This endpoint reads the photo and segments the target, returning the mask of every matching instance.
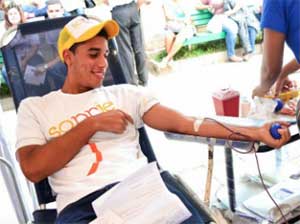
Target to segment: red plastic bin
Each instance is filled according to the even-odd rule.
[[[229,116],[238,117],[239,115],[239,100],[240,96],[239,92],[230,88],[225,88],[227,89],[221,89],[213,93],[213,96],[212,96],[214,104],[216,115]]]

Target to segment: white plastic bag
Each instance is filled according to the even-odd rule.
[[[254,106],[251,110],[248,116],[248,117],[256,119],[260,119],[271,120],[274,118],[275,114],[274,115],[274,110],[276,106],[277,105],[275,100],[267,98],[255,97],[254,100]]]
[[[224,16],[226,15],[214,15],[210,21],[208,22],[207,27],[207,31],[211,32],[212,33],[217,33],[222,32],[222,27],[224,19]]]

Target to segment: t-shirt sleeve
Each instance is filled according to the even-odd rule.
[[[124,85],[122,97],[122,103],[126,109],[125,110],[129,112],[134,120],[136,128],[139,128],[143,126],[143,122],[142,118],[145,113],[152,107],[156,104],[160,103],[154,95],[152,91],[147,88],[140,86],[128,85]]]
[[[263,6],[263,11],[261,21],[261,27],[264,28],[268,28],[275,31],[283,33],[286,33],[287,27],[288,27],[286,23],[285,9],[283,3],[278,0],[265,0]]]
[[[146,88],[142,87],[138,87],[138,90],[139,88],[141,94],[139,100],[138,105],[138,109],[139,117],[142,118],[144,114],[155,105],[159,103],[159,102],[155,96],[154,96],[153,92]],[[143,123],[142,119],[137,123],[139,129],[142,125],[143,127]]]
[[[32,145],[41,145],[46,143],[46,139],[44,135],[41,130],[39,122],[37,117],[33,112],[32,107],[33,101],[29,100],[24,100],[20,105],[17,116],[16,138],[16,149],[18,149],[25,146]]]

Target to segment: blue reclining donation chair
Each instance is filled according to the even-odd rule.
[[[50,57],[57,57],[57,55],[52,55],[54,50],[59,31],[73,17],[64,17],[55,19],[22,24],[19,26],[14,37],[9,43],[1,48],[8,77],[10,87],[16,109],[24,98],[31,96],[40,96],[57,89],[61,88],[66,74],[66,68],[64,64],[59,62],[52,67],[48,69],[45,75],[36,79],[30,73],[30,69],[33,69],[41,64]],[[57,214],[55,209],[46,209],[45,205],[51,202],[55,201],[55,197],[48,183],[47,179],[35,184],[37,197],[40,207],[33,212],[34,219],[34,223],[52,223],[55,221]],[[122,70],[122,65],[119,63],[117,49],[114,40],[110,40],[109,45],[110,53],[108,57],[109,67],[104,83],[106,85],[126,83],[126,80]],[[196,200],[196,196],[187,189],[179,179],[172,176],[167,171],[163,171],[162,175],[167,178],[172,182],[172,187],[178,191],[182,192],[184,199],[190,201],[197,209],[200,215],[203,219],[203,223],[215,223],[203,204]],[[145,129],[139,129],[140,137],[140,143],[143,153],[147,156],[148,162],[157,161],[153,151]],[[22,56],[31,55],[24,62]]]

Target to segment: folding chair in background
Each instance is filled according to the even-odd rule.
[[[66,69],[63,63],[59,62],[56,66],[59,72],[56,71],[53,76],[47,75],[37,80],[27,71],[28,67],[32,69],[44,60],[45,56],[42,54],[45,42],[36,40],[47,40],[48,36],[57,38],[60,30],[65,24],[74,17],[64,17],[61,18],[22,24],[18,28],[15,36],[7,45],[1,48],[13,98],[16,109],[24,98],[31,96],[40,96],[50,91],[60,89],[66,74]],[[33,211],[34,223],[53,223],[57,215],[56,209],[52,209],[46,208],[46,205],[55,201],[55,196],[50,187],[47,179],[35,184],[36,196],[40,206]],[[174,177],[167,171],[161,171],[162,175],[172,183],[172,187],[183,194],[184,198],[192,203],[197,209],[200,215],[203,219],[203,223],[215,223],[208,210],[200,200],[198,200],[196,194],[192,193],[182,182],[178,177]],[[109,44],[110,53],[108,57],[109,64],[109,68],[104,81],[104,85],[127,83],[118,59],[118,54],[115,41],[110,39]],[[139,138],[141,147],[149,162],[157,161],[156,157],[152,148],[145,129],[139,129],[140,138]],[[31,59],[27,60],[27,67],[20,61],[20,51],[25,50],[18,44],[33,45],[29,47],[35,51]],[[47,55],[49,51],[44,51]]]

